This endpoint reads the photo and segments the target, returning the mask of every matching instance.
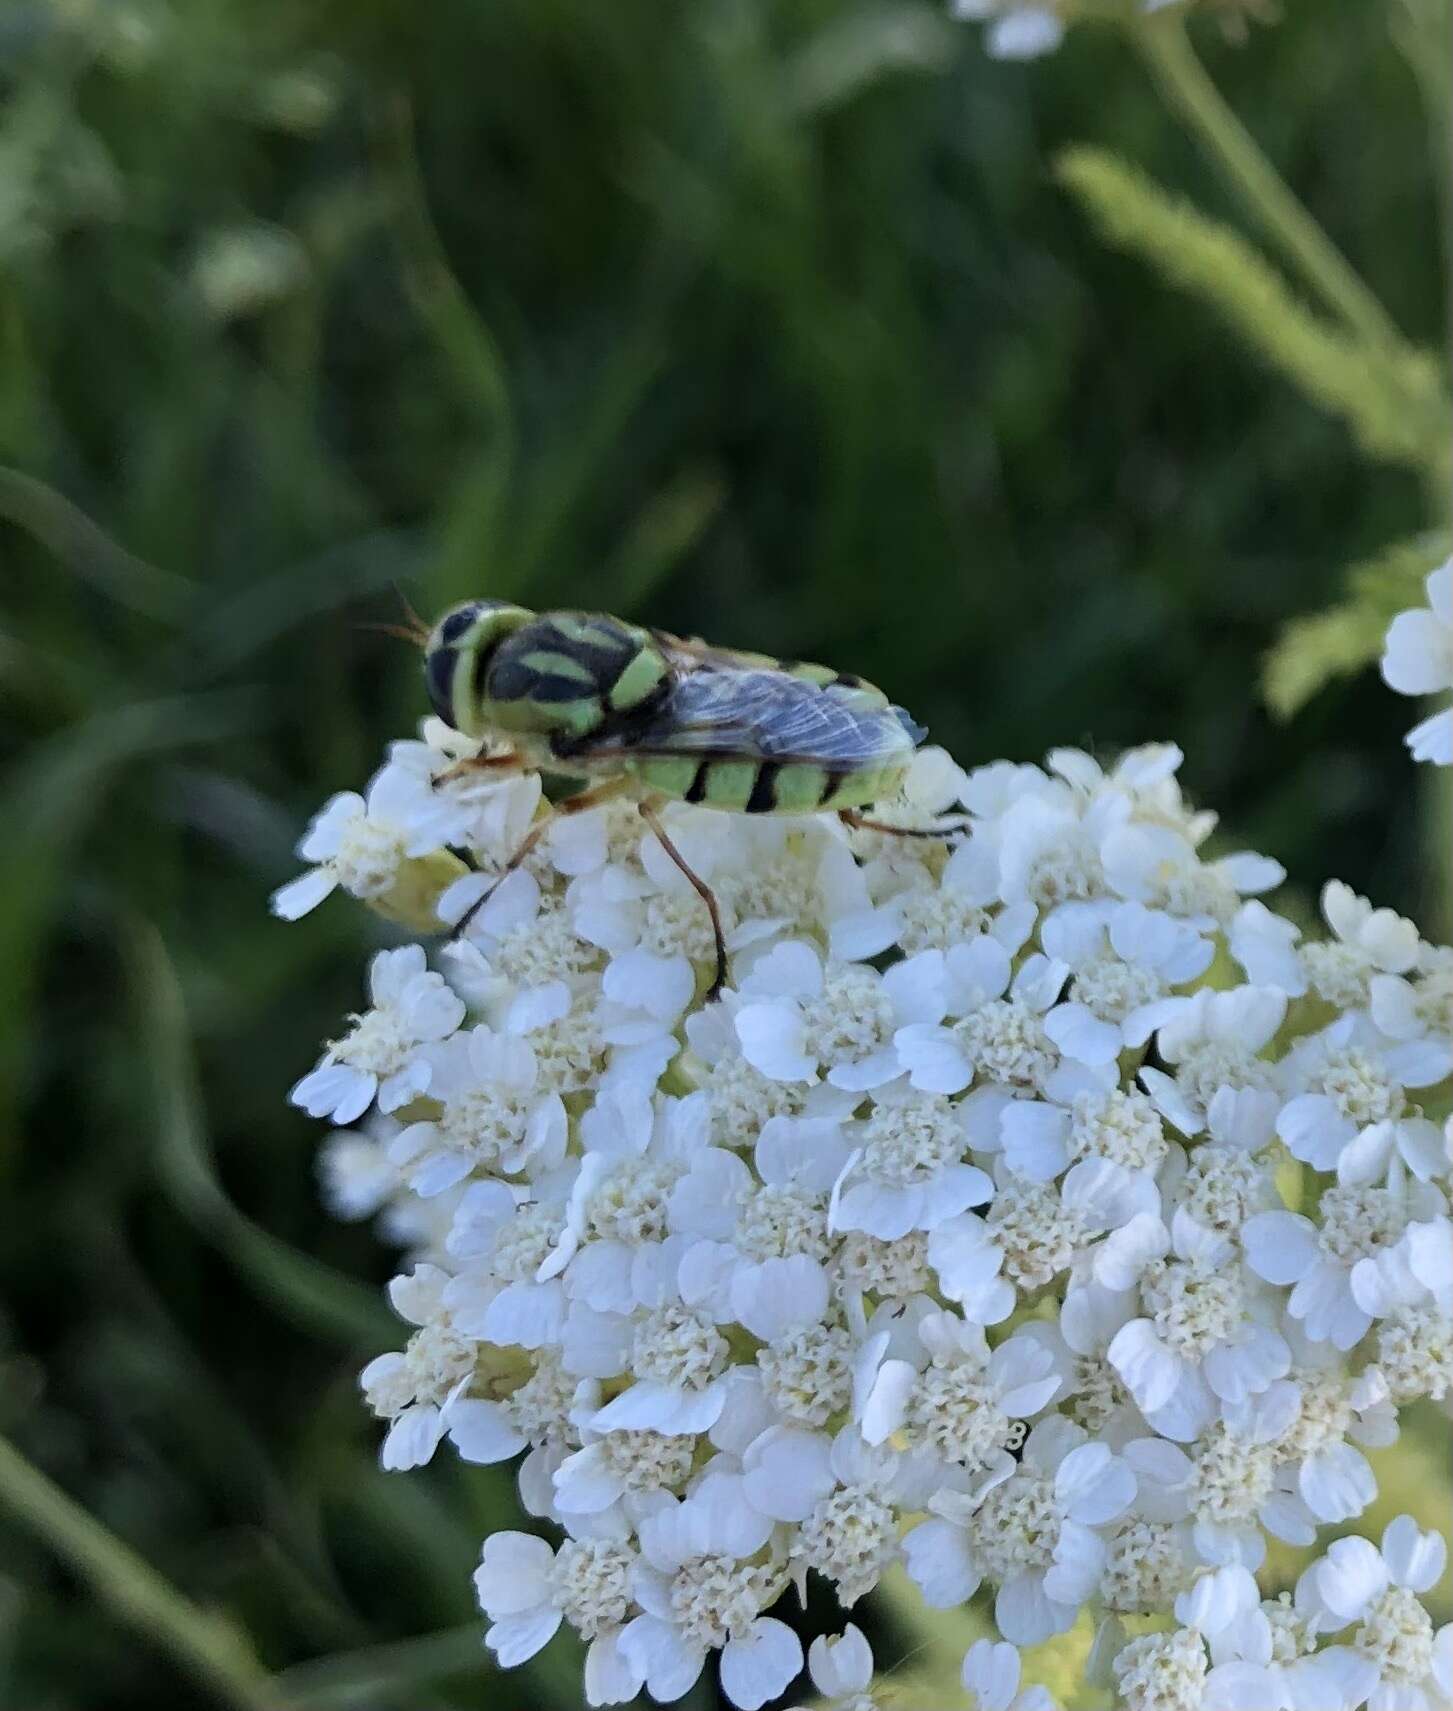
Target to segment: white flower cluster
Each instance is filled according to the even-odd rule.
[[[1380,669],[1385,682],[1397,692],[1417,697],[1453,691],[1453,558],[1426,578],[1427,607],[1403,611],[1393,619],[1386,635]],[[1453,766],[1453,707],[1446,707],[1416,725],[1404,739],[1414,759],[1442,766]]]
[[[960,1606],[983,1588],[1002,1640],[973,1647],[963,1677],[983,1711],[1047,1711],[1048,1694],[1020,1684],[1018,1651],[1067,1630],[1087,1607],[1103,1622],[1101,1660],[1131,1711],[1425,1710],[1453,1699],[1453,1633],[1436,1634],[1419,1597],[1442,1571],[1442,1544],[1404,1517],[1381,1542],[1340,1537],[1287,1600],[1263,1601],[1254,1580],[1270,1536],[1305,1546],[1361,1515],[1376,1493],[1364,1447],[1393,1441],[1402,1404],[1453,1395],[1453,1225],[1449,1218],[1453,955],[1335,882],[1323,894],[1328,937],[1308,937],[1258,899],[1282,873],[1259,855],[1202,856],[1214,819],[1183,802],[1174,747],[1134,750],[1108,771],[1078,750],[964,772],[930,749],[879,817],[908,825],[958,813],[967,829],[951,841],[677,806],[663,814],[671,837],[720,902],[732,967],[720,1000],[706,1002],[713,944],[702,903],[627,801],[555,818],[524,864],[498,878],[543,807],[538,781],[467,768],[471,747],[433,721],[358,795],[330,801],[300,846],[313,868],[274,899],[292,917],[338,887],[436,938],[376,955],[369,1004],[292,1092],[295,1103],[342,1126],[324,1152],[329,1196],[350,1217],[382,1209],[415,1261],[391,1292],[411,1335],[361,1375],[391,1469],[425,1463],[443,1440],[475,1464],[516,1459],[524,1510],[559,1529],[559,1544],[516,1530],[486,1540],[476,1580],[498,1661],[518,1665],[566,1623],[586,1641],[589,1703],[680,1699],[715,1653],[727,1698],[750,1711],[788,1690],[805,1658],[778,1602],[816,1574],[851,1608],[899,1561],[931,1606]],[[811,1681],[843,1711],[873,1706],[868,1642],[852,1627],[811,1647]],[[1180,1627],[1149,1634],[1140,1618],[1175,1607]]]

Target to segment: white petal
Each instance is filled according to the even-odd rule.
[[[432,1404],[418,1404],[407,1408],[395,1419],[386,1436],[380,1452],[380,1463],[387,1471],[406,1471],[425,1464],[431,1459],[443,1433],[440,1410]]]
[[[698,1679],[705,1661],[705,1651],[687,1644],[674,1626],[656,1616],[644,1615],[635,1618],[622,1629],[619,1641],[620,1648],[630,1667],[644,1678],[651,1697],[663,1703],[670,1703],[684,1696]]]
[[[767,1701],[780,1695],[802,1668],[803,1656],[800,1640],[784,1622],[763,1616],[754,1621],[746,1632],[729,1640],[722,1651],[720,1666],[721,1685],[729,1700],[744,1711],[755,1711]]]
[[[788,1002],[775,1001],[744,1005],[735,1016],[735,1027],[743,1055],[754,1068],[773,1079],[791,1082],[814,1082],[817,1078],[817,1060],[804,1051],[802,1026],[796,1006]]]
[[[1446,1545],[1441,1535],[1433,1530],[1422,1531],[1410,1515],[1401,1515],[1388,1524],[1382,1538],[1382,1554],[1394,1583],[1420,1594],[1429,1591],[1442,1577],[1447,1558]]]
[[[995,1621],[1000,1632],[1014,1644],[1022,1646],[1038,1645],[1058,1633],[1066,1632],[1073,1624],[1078,1611],[1072,1606],[1057,1604],[1045,1592],[1043,1575],[1033,1573],[1021,1573],[1010,1578],[999,1588],[995,1601]]]
[[[474,1573],[475,1592],[482,1609],[491,1620],[524,1613],[552,1600],[551,1578],[555,1554],[547,1542],[532,1535],[516,1531],[503,1531],[486,1538],[480,1564]]]
[[[1316,1228],[1308,1218],[1287,1212],[1271,1212],[1252,1216],[1242,1228],[1241,1236],[1249,1266],[1259,1276],[1271,1283],[1282,1285],[1297,1283],[1312,1266],[1320,1250]]]
[[[974,1642],[965,1655],[962,1670],[963,1685],[970,1692],[976,1694],[979,1711],[1008,1711],[1018,1689],[1021,1671],[1020,1658],[1016,1647],[1004,1641],[995,1642],[985,1638]]]
[[[296,920],[307,914],[331,894],[339,882],[329,868],[317,867],[274,890],[270,899],[270,907],[273,914],[284,920]]]
[[[748,1448],[744,1461],[743,1491],[758,1511],[780,1521],[801,1522],[836,1483],[829,1464],[831,1442],[825,1434],[792,1428],[772,1428]]]
[[[874,1662],[870,1645],[860,1629],[849,1622],[840,1637],[818,1636],[809,1647],[808,1662],[812,1680],[819,1693],[830,1698],[866,1692],[871,1684]]]
[[[1055,1006],[1044,1018],[1044,1028],[1046,1033],[1065,1055],[1079,1062],[1094,1066],[1114,1062],[1123,1046],[1119,1027],[1097,1018],[1083,1003],[1069,1002]]]
[[[543,1605],[521,1615],[495,1622],[486,1635],[485,1642],[502,1668],[517,1667],[538,1653],[556,1633],[562,1621],[561,1611],[552,1605]]]
[[[731,1285],[731,1304],[736,1321],[764,1341],[771,1342],[802,1326],[818,1323],[826,1309],[830,1289],[825,1271],[818,1261],[800,1253],[785,1259],[771,1259],[738,1272]]]
[[[999,1124],[1005,1161],[1016,1174],[1031,1181],[1043,1183],[1051,1181],[1064,1171],[1069,1162],[1067,1146],[1070,1118],[1064,1107],[1031,1100],[1012,1100],[1005,1105]]]
[[[1405,742],[1414,760],[1441,766],[1453,766],[1453,709],[1446,709],[1420,722],[1407,732]]]
[[[709,1430],[720,1416],[726,1400],[725,1390],[715,1383],[700,1391],[677,1390],[657,1383],[638,1382],[615,1398],[591,1417],[591,1428],[599,1432],[632,1429],[643,1429],[671,1435],[704,1432]]]
[[[528,1440],[515,1429],[503,1407],[499,1403],[469,1398],[461,1398],[449,1404],[445,1411],[445,1425],[450,1439],[461,1458],[471,1463],[490,1464],[509,1459],[527,1447]]]
[[[1218,1665],[1209,1671],[1203,1684],[1201,1702],[1202,1711],[1273,1711],[1285,1704],[1278,1679],[1271,1671],[1259,1664],[1237,1660],[1232,1660]],[[1329,1708],[1335,1703],[1328,1699],[1325,1705]]]
[[[947,1609],[966,1603],[978,1588],[981,1578],[970,1553],[966,1536],[962,1529],[945,1520],[931,1519],[913,1528],[903,1539],[905,1567],[930,1608]]]
[[[1316,1587],[1322,1601],[1333,1614],[1347,1622],[1360,1617],[1367,1607],[1387,1589],[1389,1576],[1381,1554],[1368,1540],[1357,1536],[1335,1540],[1316,1569]]]
[[[1177,1619],[1185,1626],[1195,1628],[1208,1637],[1217,1635],[1245,1611],[1255,1609],[1259,1602],[1259,1592],[1254,1579],[1245,1567],[1229,1564],[1199,1577],[1192,1588],[1176,1598],[1174,1608]]]
[[[895,1032],[894,1045],[904,1069],[910,1073],[913,1087],[922,1091],[950,1094],[962,1091],[973,1080],[973,1068],[964,1055],[952,1033],[946,1028],[925,1024],[911,1024]]]
[[[1055,1475],[1055,1495],[1069,1516],[1086,1526],[1096,1526],[1118,1517],[1131,1505],[1136,1491],[1136,1478],[1130,1467],[1103,1443],[1088,1443],[1071,1450],[1061,1463]]]
[[[1063,38],[1064,26],[1058,14],[1033,6],[1022,6],[997,17],[986,32],[986,48],[992,58],[1006,60],[1021,60],[1039,57],[1056,49]]]
[[[635,1698],[641,1690],[643,1677],[630,1663],[620,1645],[618,1632],[607,1629],[598,1634],[587,1650],[584,1668],[584,1683],[587,1702],[593,1706],[625,1703]]]
[[[1106,1357],[1119,1374],[1142,1410],[1156,1410],[1168,1403],[1176,1391],[1183,1369],[1182,1360],[1161,1342],[1149,1320],[1137,1319],[1122,1327],[1110,1344]]]

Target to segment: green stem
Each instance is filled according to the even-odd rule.
[[[1374,344],[1400,344],[1400,335],[1383,307],[1280,176],[1221,95],[1196,54],[1180,18],[1164,13],[1132,24],[1129,34],[1169,105],[1180,115],[1251,213],[1336,314],[1365,339]]]
[[[76,1571],[115,1615],[170,1653],[188,1673],[234,1711],[282,1711],[284,1702],[272,1689],[245,1636],[227,1620],[197,1608],[142,1559],[78,1505],[4,1439],[0,1437],[0,1507],[7,1508]]]

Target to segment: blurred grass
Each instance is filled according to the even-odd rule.
[[[1037,68],[993,66],[927,2],[523,0],[287,5],[282,0],[14,0],[0,12],[0,729],[0,1192],[0,1430],[197,1604],[227,1613],[299,1694],[368,1711],[579,1702],[565,1642],[502,1689],[473,1641],[468,1577],[481,1535],[516,1514],[509,1478],[441,1460],[424,1475],[384,1478],[352,1378],[386,1329],[372,1295],[388,1260],[369,1232],[334,1226],[315,1203],[312,1129],[281,1097],[358,994],[360,918],[340,906],[285,929],[264,914],[305,814],[331,790],[358,782],[420,711],[414,662],[359,623],[394,616],[396,585],[424,612],[474,590],[613,607],[742,645],[837,660],[886,684],[965,760],[1175,737],[1191,788],[1310,892],[1332,872],[1437,926],[1402,733],[1413,713],[1366,676],[1332,688],[1281,728],[1256,703],[1257,663],[1281,622],[1334,599],[1342,566],[1426,526],[1415,475],[1365,466],[1345,429],[1233,354],[1222,331],[1095,240],[1050,167],[1070,143],[1111,146],[1226,219],[1236,212],[1114,41],[1088,32]],[[1302,8],[1240,52],[1205,43],[1229,97],[1419,346],[1444,339],[1433,178],[1412,76],[1371,4],[1326,19]],[[205,1696],[107,1616],[22,1532],[0,1518],[0,1704],[49,1711],[202,1706]],[[1423,1514],[1447,1507],[1446,1483],[1427,1484]]]

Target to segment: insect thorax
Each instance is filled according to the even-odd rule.
[[[646,630],[604,615],[558,613],[537,618],[520,628],[495,650],[483,675],[480,718],[492,728],[521,735],[555,733],[566,738],[586,738],[607,723],[647,714],[666,693],[670,672],[664,655]]]

